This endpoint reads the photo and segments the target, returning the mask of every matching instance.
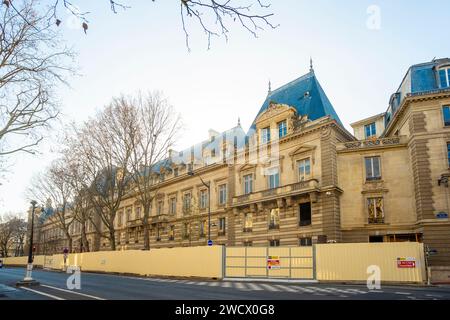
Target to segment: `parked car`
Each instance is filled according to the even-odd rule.
[[[0,268],[4,267],[3,266],[3,260],[0,259]]]

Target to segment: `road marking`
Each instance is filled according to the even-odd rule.
[[[425,295],[428,297],[432,297],[441,298],[444,296],[440,295],[428,294]]]
[[[208,283],[204,282],[197,282],[196,285],[205,285]]]
[[[208,286],[215,287],[219,285],[219,282],[210,282],[209,281]]]
[[[281,291],[273,286],[266,284],[260,284],[262,287],[270,291],[277,292]]]
[[[242,283],[235,283],[235,287],[240,290],[246,291],[250,290]]]
[[[357,289],[345,289],[350,293],[354,293],[363,294],[367,294],[368,292]]]
[[[402,292],[395,292],[395,294],[402,295],[409,295],[412,293]]]
[[[222,287],[226,288],[230,288],[231,287],[231,283],[229,282],[224,282],[222,285]]]
[[[59,300],[67,300],[63,298],[62,298],[49,294],[32,289],[26,287],[22,287],[22,289],[32,292],[36,293],[37,294],[52,298],[52,299]]]
[[[297,292],[296,290],[291,288],[291,287],[283,285],[275,285],[276,287],[288,292]]]
[[[354,292],[349,292],[346,290],[344,290],[336,288],[325,288],[334,292],[348,294],[357,294]]]
[[[264,290],[264,289],[253,283],[248,283],[247,285],[249,286],[251,290],[258,291]]]
[[[316,291],[327,293],[332,293],[331,291],[326,289],[313,287],[307,287]]]
[[[305,288],[300,286],[295,286],[291,288],[295,288],[295,290],[300,291],[302,291],[306,293],[313,293],[314,291],[310,289]]]
[[[58,290],[60,291],[78,295],[88,297],[97,300],[107,300],[99,297],[86,294],[78,292],[72,291],[73,290],[68,290],[60,288],[47,285],[40,284],[42,285],[40,286],[46,287],[52,289]]]

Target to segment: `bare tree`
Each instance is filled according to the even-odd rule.
[[[74,154],[70,148],[63,150],[63,156],[61,160],[65,162],[65,178],[72,188],[73,196],[71,209],[74,216],[75,220],[79,222],[81,226],[81,236],[80,243],[81,245],[80,252],[89,252],[90,248],[87,236],[87,228],[88,224],[92,218],[92,203],[89,188],[93,180],[89,175],[82,161]],[[68,141],[71,141],[72,137],[67,137]],[[75,145],[72,141],[69,145]]]
[[[45,172],[37,175],[33,179],[32,186],[28,191],[29,195],[43,203],[46,203],[46,210],[51,210],[52,212],[49,216],[49,221],[54,222],[57,227],[64,233],[68,242],[68,248],[71,253],[72,249],[72,236],[70,232],[70,227],[74,221],[75,218],[71,211],[71,201],[73,196],[72,187],[68,182],[66,178],[66,173],[67,169],[63,162],[58,159],[53,162]]]
[[[65,83],[65,77],[73,72],[70,63],[73,57],[73,53],[62,45],[57,33],[49,22],[50,12],[39,13],[35,10],[36,2],[32,0],[15,1],[3,1],[3,5],[0,5],[0,164],[5,162],[5,157],[18,152],[36,153],[38,144],[43,140],[42,130],[49,127],[51,121],[58,116],[58,109],[57,100],[54,93],[54,87],[60,83]]]
[[[128,98],[124,99],[125,103],[135,109],[135,125],[131,126],[134,130],[128,130],[129,140],[132,144],[132,152],[130,164],[130,171],[133,182],[133,186],[137,192],[136,196],[143,208],[142,220],[144,232],[144,250],[150,250],[149,227],[149,219],[152,201],[158,195],[158,184],[160,181],[160,177],[169,166],[170,169],[170,159],[168,159],[168,152],[174,144],[176,135],[179,131],[180,127],[180,117],[174,113],[173,107],[169,105],[166,99],[159,93],[154,93],[148,93],[144,95],[139,93],[136,98]]]
[[[24,241],[27,229],[27,224],[25,220],[16,215],[7,215],[2,219],[0,216],[0,248],[1,256],[6,257],[10,255],[10,249],[13,249],[16,245],[16,255],[19,255],[23,249]]]
[[[114,223],[117,211],[128,189],[130,178],[128,170],[132,153],[132,144],[129,140],[129,134],[130,130],[134,131],[134,110],[126,104],[123,98],[116,99],[94,118],[86,122],[82,128],[77,131],[76,143],[71,148],[73,153],[82,161],[84,169],[93,180],[88,189],[93,210],[100,219],[99,224],[93,216],[91,220],[99,236],[109,239],[111,250],[116,250],[116,240]],[[106,235],[102,227],[102,225],[106,227]]]
[[[278,26],[270,22],[273,13],[267,13],[270,4],[263,3],[263,0],[177,0],[180,5],[180,16],[183,30],[185,34],[186,45],[189,50],[189,35],[186,18],[191,19],[200,26],[207,36],[208,44],[208,48],[210,48],[212,36],[224,36],[227,40],[231,24],[236,23],[256,37],[260,31],[267,27],[274,29]],[[61,19],[57,13],[59,8],[63,7],[73,15],[79,18],[85,33],[87,32],[89,22],[88,19],[89,12],[81,11],[74,5],[74,1],[62,0],[54,0],[53,7],[53,17],[57,25],[60,25]],[[119,9],[125,10],[130,8],[127,0],[119,1],[109,0],[105,0],[113,13],[117,13]]]

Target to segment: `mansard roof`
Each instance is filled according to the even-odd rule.
[[[440,67],[450,66],[450,58],[443,58],[441,59],[434,59],[430,62],[417,64],[410,67],[404,77],[398,89],[391,97],[389,103],[389,107],[386,113],[385,124],[387,126],[394,116],[403,101],[407,96],[421,94],[438,90],[448,90],[448,88],[443,87],[440,81],[438,72]]]
[[[314,71],[312,68],[310,72],[297,79],[292,81],[273,91],[270,90],[250,129],[250,131],[254,130],[256,126],[256,119],[259,115],[267,110],[271,102],[288,105],[294,107],[299,115],[307,115],[309,120],[316,120],[325,116],[330,116],[340,124],[342,124],[335,110],[326,95],[315,75]]]

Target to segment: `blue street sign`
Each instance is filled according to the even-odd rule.
[[[213,245],[213,241],[212,240],[208,240],[208,246],[212,246]]]
[[[435,216],[439,219],[447,219],[448,217],[448,213],[444,212],[440,212]]]

